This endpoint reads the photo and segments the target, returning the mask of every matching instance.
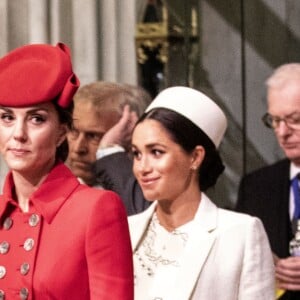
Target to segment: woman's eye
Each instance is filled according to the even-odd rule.
[[[140,155],[140,153],[136,150],[131,150],[131,152],[130,152],[132,157],[138,159]]]
[[[153,149],[152,152],[154,156],[161,156],[163,153],[163,151],[157,149]]]
[[[40,115],[35,115],[31,116],[31,119],[34,124],[39,124],[44,122],[45,121],[45,117],[44,117]]]
[[[9,122],[13,120],[14,118],[12,114],[6,113],[2,113],[1,116],[1,120],[3,120],[5,122]]]
[[[139,154],[138,153],[136,150],[132,150],[134,151],[131,151],[131,155],[134,157],[135,157]]]

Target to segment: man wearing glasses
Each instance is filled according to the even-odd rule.
[[[259,217],[263,222],[269,238],[272,250],[274,254],[274,262],[276,266],[275,274],[279,292],[278,299],[283,300],[293,300],[300,299],[300,257],[291,257],[289,251],[289,242],[293,237],[295,229],[294,225],[300,217],[300,196],[298,178],[297,174],[300,174],[300,63],[292,63],[283,65],[276,69],[266,82],[267,90],[268,111],[263,117],[263,121],[267,127],[272,128],[275,134],[279,144],[285,154],[286,158],[269,166],[262,168],[251,173],[242,178],[239,189],[237,205],[236,207],[237,211],[248,213]]]

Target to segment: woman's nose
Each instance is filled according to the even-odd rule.
[[[27,140],[27,133],[26,124],[21,120],[20,120],[16,122],[14,127],[13,136],[15,140],[23,142]]]
[[[138,163],[138,170],[142,173],[146,173],[150,171],[151,170],[151,166],[148,158],[144,156],[145,157],[142,157]]]

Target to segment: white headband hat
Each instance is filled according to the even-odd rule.
[[[158,94],[146,109],[147,112],[154,108],[166,108],[176,112],[182,115],[191,121],[207,135],[215,145],[218,148],[226,130],[227,126],[227,120],[225,115],[218,105],[203,93],[194,89],[180,86],[171,87],[164,90]]]

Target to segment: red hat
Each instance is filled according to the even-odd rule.
[[[0,59],[0,105],[14,107],[22,107],[55,100],[60,107],[67,108],[73,100],[73,96],[80,85],[79,80],[73,72],[69,48],[61,42],[55,46],[40,44],[36,44],[23,46],[12,51]]]

